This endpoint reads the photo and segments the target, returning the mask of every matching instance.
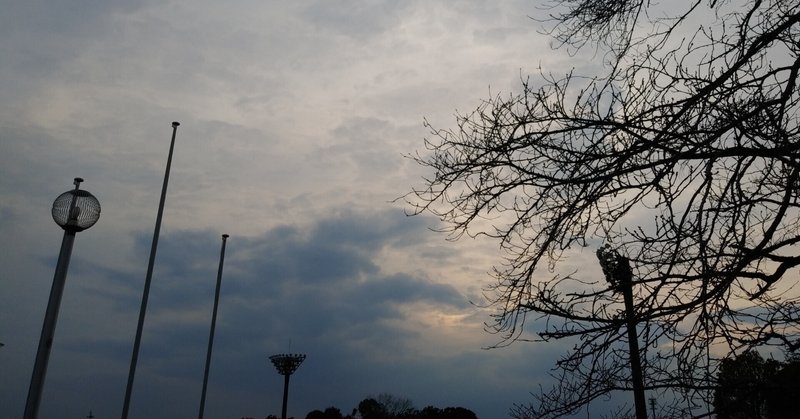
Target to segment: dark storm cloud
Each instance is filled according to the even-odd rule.
[[[410,219],[397,210],[371,214],[348,212],[320,220],[308,227],[284,226],[275,228],[256,238],[230,239],[230,257],[225,264],[230,267],[229,280],[226,276],[227,297],[255,310],[248,315],[257,316],[257,310],[263,310],[262,317],[276,318],[284,315],[286,324],[297,322],[303,325],[299,330],[315,336],[325,330],[336,330],[336,326],[358,328],[401,315],[394,309],[401,305],[424,301],[462,309],[467,301],[451,286],[434,283],[430,279],[403,272],[385,272],[381,269],[379,256],[386,247],[411,246],[412,237],[426,233],[422,220]]]
[[[303,367],[306,375],[320,379],[319,385],[339,377],[376,379],[387,353],[402,351],[417,334],[401,326],[407,321],[403,307],[420,303],[433,304],[445,310],[461,310],[468,306],[465,298],[449,285],[439,284],[417,274],[398,272],[382,272],[380,253],[387,248],[413,246],[414,239],[427,231],[422,220],[406,218],[400,210],[373,213],[342,212],[307,225],[278,226],[254,237],[231,237],[228,242],[215,350],[214,376],[217,384],[230,391],[260,385],[267,355],[274,352],[295,350],[308,353],[312,361]],[[207,231],[181,231],[163,235],[160,245],[142,359],[146,371],[157,371],[157,376],[190,381],[196,380],[207,338],[208,321],[220,242],[217,234]],[[160,387],[157,378],[144,376],[140,380],[148,387]],[[150,243],[142,238],[135,240],[140,254]],[[362,371],[354,372],[349,360],[360,359]],[[112,347],[107,341],[101,346]]]
[[[456,353],[444,352],[445,341],[426,348],[418,340],[437,331],[419,327],[413,316],[431,307],[443,312],[462,313],[471,309],[464,296],[450,285],[434,281],[412,264],[395,271],[386,268],[386,254],[399,250],[415,252],[428,264],[430,247],[424,243],[430,219],[404,216],[401,210],[371,211],[334,210],[310,223],[276,226],[250,236],[232,236],[228,242],[207,411],[215,416],[278,413],[280,384],[266,356],[282,352],[303,352],[309,356],[292,383],[304,390],[293,397],[298,414],[335,404],[347,411],[368,395],[386,391],[414,399],[419,405],[448,403],[470,407],[470,399],[482,393],[486,383],[508,381],[496,370],[480,367],[488,354],[476,348],[463,348]],[[160,240],[133,400],[135,415],[187,417],[194,410],[202,374],[220,245],[220,233],[206,229],[174,231],[166,230]],[[67,312],[59,331],[59,348],[53,359],[51,388],[77,381],[85,392],[67,392],[111,416],[115,414],[129,360],[132,324],[124,325],[122,333],[111,333],[102,326],[102,316],[75,325],[76,318]],[[148,232],[134,235],[134,269],[110,268],[79,255],[73,260],[71,295],[84,292],[82,299],[112,306],[118,312],[104,321],[135,319],[151,237]],[[46,412],[74,405],[62,400],[44,406]],[[504,410],[503,400],[483,406]],[[79,311],[91,313],[91,307],[84,304]]]

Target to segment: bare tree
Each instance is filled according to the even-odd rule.
[[[415,411],[414,405],[412,400],[405,397],[395,396],[389,393],[380,393],[374,399],[382,406],[387,414],[391,417],[402,417],[406,415],[409,415]]]
[[[661,391],[661,399],[675,402],[662,408],[663,417],[709,416],[716,361],[730,352],[777,344],[791,352],[800,348],[798,294],[792,291],[800,262],[800,137],[798,130],[800,51],[800,5],[798,0],[690,0],[659,3],[642,0],[557,0],[547,12],[550,32],[561,48],[594,48],[604,62],[597,74],[543,74],[522,80],[521,94],[490,97],[472,113],[458,116],[456,129],[432,129],[424,152],[411,157],[434,173],[405,197],[416,213],[429,212],[439,216],[453,238],[482,235],[498,240],[507,257],[495,266],[486,297],[497,310],[488,328],[502,335],[503,341],[571,339],[576,346],[556,364],[557,386],[537,394],[538,402],[514,407],[515,417],[557,417],[572,413],[596,399],[631,389],[622,298],[613,285],[581,274],[554,275],[566,250],[609,243],[632,263],[635,311],[648,391]],[[536,337],[524,332],[525,321],[540,320]]]

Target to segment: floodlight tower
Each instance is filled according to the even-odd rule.
[[[638,419],[647,419],[643,379],[636,327],[637,321],[635,317],[632,288],[633,282],[633,275],[629,259],[623,256],[616,250],[607,245],[597,250],[597,256],[606,279],[613,288],[614,292],[619,292],[623,294],[628,337],[630,358],[636,417]]]
[[[26,403],[24,419],[37,419],[40,401],[50,353],[52,346],[57,318],[76,233],[88,229],[98,221],[101,208],[98,200],[90,192],[78,189],[83,178],[74,178],[75,189],[63,193],[57,197],[52,206],[52,216],[55,222],[64,230],[64,234],[48,302]]]
[[[284,376],[284,387],[282,409],[282,419],[287,419],[287,412],[288,390],[290,376],[294,373],[307,356],[303,354],[279,354],[268,357],[279,373]]]

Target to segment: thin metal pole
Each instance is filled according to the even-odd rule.
[[[33,419],[37,418],[49,357],[52,346],[57,318],[64,287],[71,254],[75,237],[75,232],[66,230],[63,239],[47,307],[41,334],[34,367],[28,394],[24,416],[25,419]]]
[[[633,273],[631,269],[629,259],[621,255],[607,244],[596,252],[606,278],[616,292],[622,292],[624,298],[625,312],[629,349],[636,415],[636,419],[647,419],[647,409],[644,394],[644,386],[636,327],[637,321],[635,317],[632,287],[633,283]]]
[[[173,129],[161,194],[154,232],[145,281],[134,344],[128,377],[123,409],[121,419],[127,419],[130,403],[131,394],[134,380],[142,334],[154,264],[160,231],[172,159],[177,129],[179,122],[172,122]]]
[[[75,191],[73,195],[68,213],[68,223],[63,227],[65,231],[63,237],[47,307],[28,393],[24,415],[24,419],[37,419],[45,377],[53,342],[55,329],[74,242],[77,230],[71,226],[76,222],[78,214],[75,210],[78,189],[82,179],[75,178]]]
[[[632,282],[630,277],[628,278],[621,278],[621,286],[624,298],[626,312],[627,330],[631,363],[631,369],[633,385],[636,415],[637,419],[647,419],[647,409],[645,400],[643,379],[636,327],[636,320],[634,314],[634,309],[632,291]]]
[[[223,234],[217,278],[214,304],[213,308],[211,325],[205,367],[200,404],[198,419],[203,419],[204,410],[209,372],[211,360],[212,349],[215,331],[215,325],[217,316],[220,292],[224,260],[226,245],[226,241],[229,236],[228,234]]]
[[[282,419],[287,419],[287,412],[288,394],[290,375],[291,374],[287,374],[283,376],[285,377],[284,382],[283,402],[282,405]]]

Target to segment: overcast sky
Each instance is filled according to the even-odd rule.
[[[131,406],[130,418],[190,418],[197,415],[222,233],[229,234],[205,417],[231,419],[279,414],[283,382],[266,357],[285,352],[308,354],[291,382],[289,414],[301,419],[311,410],[335,406],[347,413],[367,396],[388,393],[413,400],[416,406],[464,406],[483,419],[504,418],[513,404],[531,402],[530,392],[547,385],[547,372],[563,349],[559,346],[523,343],[485,351],[499,339],[482,330],[491,312],[477,307],[492,263],[499,261],[495,243],[465,240],[453,244],[434,231],[436,220],[426,216],[405,217],[403,204],[391,201],[419,184],[426,173],[402,155],[423,150],[424,118],[441,129],[454,126],[454,113],[473,110],[484,97],[519,91],[520,76],[585,66],[596,58],[553,52],[534,17],[545,17],[532,1],[423,0],[320,1],[212,1],[91,0],[3,2],[0,19],[0,302],[0,416],[11,418],[22,414],[62,233],[50,217],[51,202],[80,176],[103,205],[99,224],[77,235],[43,394],[40,418],[82,418],[91,410],[98,419],[120,416],[172,123],[180,120],[167,200]]]

